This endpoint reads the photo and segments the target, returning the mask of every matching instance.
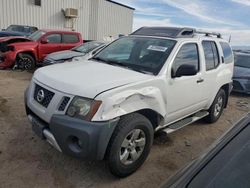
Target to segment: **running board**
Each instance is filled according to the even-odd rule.
[[[198,112],[193,115],[181,120],[169,125],[165,128],[161,128],[157,129],[165,132],[168,134],[178,130],[179,129],[184,127],[200,119],[201,119],[209,114],[207,111],[202,111]]]

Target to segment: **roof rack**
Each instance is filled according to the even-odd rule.
[[[205,36],[211,36],[212,35],[217,37],[218,38],[222,38],[220,33],[214,32],[210,32],[198,30],[196,30],[195,33],[198,34],[205,34]]]
[[[190,28],[184,27],[185,28],[171,27],[142,27],[130,34],[131,35],[137,35],[156,36],[164,37],[177,38],[187,38],[194,37],[194,34],[205,34],[205,36],[209,36],[213,35],[219,37],[217,38],[221,38],[221,34],[219,33],[212,32],[198,31],[194,28]]]

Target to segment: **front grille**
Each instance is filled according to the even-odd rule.
[[[35,88],[34,95],[34,99],[40,104],[46,108],[47,108],[51,101],[55,93],[52,92],[38,85],[36,85]]]
[[[64,111],[70,99],[69,97],[63,97],[63,99],[58,109],[60,111]]]
[[[233,81],[233,90],[241,91],[244,90],[240,83],[237,81]]]

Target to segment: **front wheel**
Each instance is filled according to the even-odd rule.
[[[212,123],[216,122],[218,120],[222,113],[225,105],[226,99],[226,95],[224,90],[222,89],[220,89],[213,102],[209,110],[209,114],[205,119],[207,122]]]
[[[17,65],[23,69],[24,70],[29,70],[27,71],[34,70],[35,68],[35,59],[30,55],[25,53],[21,53],[23,54],[20,54],[16,61],[17,61]]]
[[[110,141],[109,146],[107,153],[107,159],[108,165],[112,174],[119,177],[125,177],[129,175],[135,171],[143,164],[146,159],[148,155],[153,141],[153,137],[154,131],[152,125],[148,119],[142,115],[137,113],[133,113],[125,116],[121,118],[114,132]]]

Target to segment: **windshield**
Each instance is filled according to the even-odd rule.
[[[94,59],[112,64],[114,65],[121,66],[141,72],[142,71],[156,75],[158,74],[165,62],[173,48],[176,42],[176,41],[168,39],[164,39],[144,37],[124,37],[117,40],[109,45],[105,48],[92,59]]]
[[[250,55],[243,55],[235,54],[235,66],[243,67],[248,68],[250,68]]]
[[[88,53],[93,50],[99,47],[105,43],[97,42],[87,42],[89,43],[85,43],[72,49],[74,51],[80,52],[83,53]]]
[[[7,31],[22,32],[27,32],[25,33],[29,32],[29,27],[17,25],[11,25],[5,30]]]
[[[38,30],[40,31],[37,31],[30,35],[29,37],[31,40],[36,41],[40,39],[46,32],[44,31]]]

